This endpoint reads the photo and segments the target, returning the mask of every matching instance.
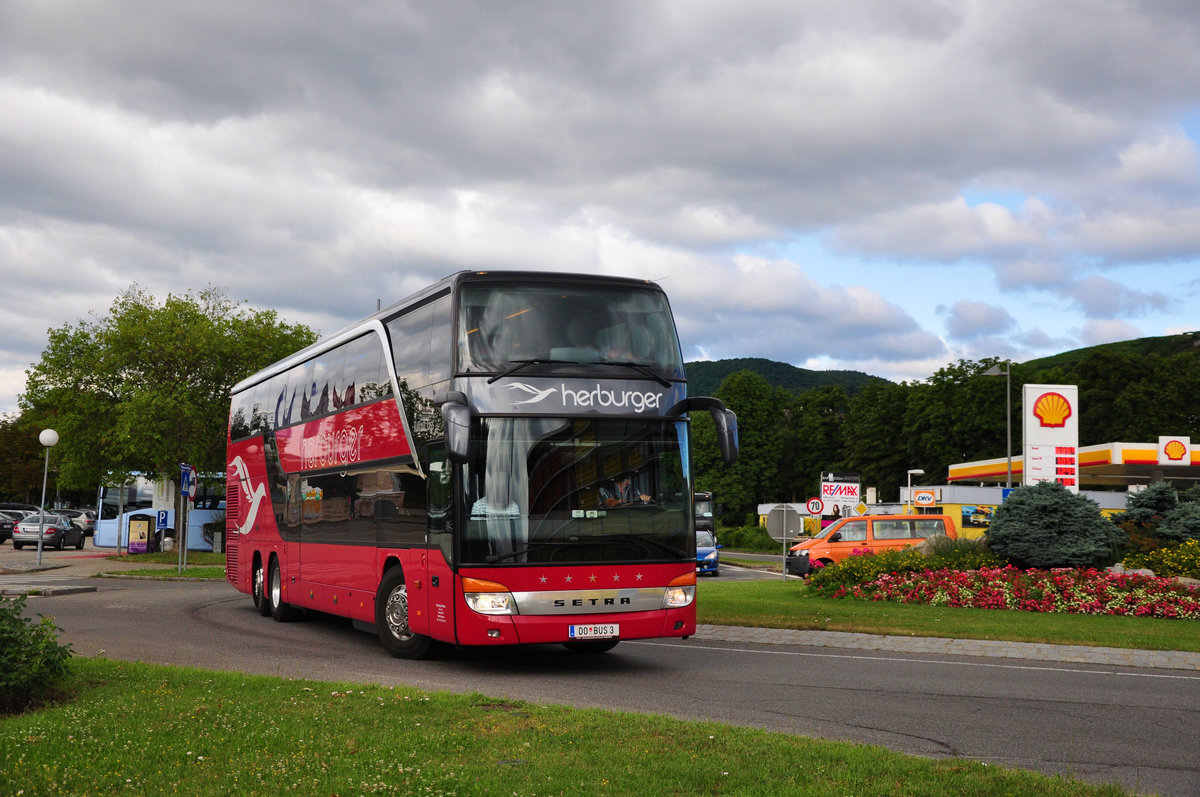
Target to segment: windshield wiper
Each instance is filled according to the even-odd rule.
[[[561,547],[569,543],[559,541],[555,542],[545,541],[532,541],[527,543],[526,547],[521,549],[498,554],[490,554],[485,557],[486,563],[497,563],[510,558],[514,558],[528,553],[537,548],[553,546]]]
[[[629,361],[610,360],[588,362],[589,365],[611,365],[624,367],[632,369],[652,378],[665,388],[669,388],[671,384],[668,380],[653,370],[649,364]]]
[[[662,541],[633,534],[620,534],[618,535],[600,535],[596,538],[600,541],[611,541],[616,540],[637,543],[642,543],[648,546],[656,547],[661,550],[685,559],[689,557],[686,551],[675,547]]]
[[[491,377],[487,380],[487,384],[491,384],[498,380],[514,373],[534,364],[579,364],[574,361],[554,359],[534,358],[535,359],[515,360],[510,360],[509,363],[512,367],[502,372]]]

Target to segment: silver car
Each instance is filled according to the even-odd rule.
[[[34,513],[18,523],[14,531],[12,540],[14,549],[20,550],[26,544],[36,546],[38,542],[39,528],[42,527],[42,548],[53,548],[60,550],[71,544],[77,549],[83,549],[86,536],[85,531],[63,515],[55,514],[46,514],[43,522],[42,517]]]

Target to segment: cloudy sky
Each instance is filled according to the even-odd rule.
[[[659,280],[671,297],[688,360],[758,356],[812,368],[851,368],[893,379],[922,379],[957,358],[1010,357],[1019,361],[1088,345],[1200,329],[1200,10],[1194,2],[994,1],[761,2],[313,2],[41,0],[0,3],[0,411],[15,411],[27,368],[41,357],[49,329],[104,313],[133,282],[161,297],[217,285],[234,298],[328,332],[461,268],[557,270],[625,275]]]

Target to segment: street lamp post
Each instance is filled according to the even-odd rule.
[[[912,476],[917,475],[924,475],[924,469],[910,469],[907,471],[908,479],[908,501],[909,509],[908,514],[913,514],[912,487]]]
[[[37,552],[37,564],[40,568],[42,562],[43,540],[45,520],[45,499],[48,474],[48,458],[50,448],[59,443],[59,435],[54,429],[44,429],[39,436],[39,441],[45,448],[45,460],[42,492],[39,515],[39,528]]]
[[[1001,370],[999,363],[994,365],[983,373],[988,376],[998,376],[1003,374],[1006,378],[1006,430],[1007,452],[1007,469],[1006,488],[1012,488],[1012,435],[1011,412],[1011,361],[1005,360],[1005,370]]]

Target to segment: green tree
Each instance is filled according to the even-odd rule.
[[[868,384],[851,400],[843,424],[844,452],[846,471],[860,474],[863,485],[877,487],[881,496],[898,496],[902,485],[906,484],[906,472],[912,461],[904,435],[902,421],[905,412],[909,388],[907,384],[896,384],[879,379]]]
[[[722,521],[727,525],[742,525],[754,516],[757,504],[780,500],[786,487],[781,476],[781,463],[786,453],[787,423],[791,398],[784,389],[771,387],[764,378],[750,371],[741,371],[726,377],[716,394],[738,417],[740,457],[733,466],[725,466],[718,453],[715,430],[706,412],[692,414],[694,449],[692,459],[698,489],[713,491],[718,504],[723,507]]]
[[[231,386],[260,368],[315,341],[317,335],[306,326],[283,323],[275,311],[254,310],[228,299],[223,290],[214,287],[181,296],[170,295],[161,303],[135,284],[116,299],[105,317],[49,330],[49,342],[39,362],[29,369],[26,390],[20,399],[23,414],[37,425],[56,428],[61,439],[50,455],[58,463],[60,484],[93,488],[112,476],[137,472],[152,478],[177,472],[179,462],[188,462],[203,471],[224,471],[225,435]]]
[[[1155,482],[1143,490],[1127,494],[1126,511],[1118,517],[1120,521],[1127,521],[1144,528],[1154,528],[1169,514],[1175,509],[1178,503],[1178,492],[1169,482]]]
[[[36,504],[39,500],[43,474],[44,450],[37,439],[41,429],[30,420],[22,416],[0,419],[0,494],[11,500]]]
[[[1117,548],[1126,541],[1125,533],[1103,516],[1097,503],[1085,497],[1071,492],[1056,482],[1043,482],[1038,484],[1016,488],[996,510],[987,533],[987,545],[993,552],[1008,559],[1018,566],[1038,568],[1097,566],[1114,557]]]
[[[1157,532],[1160,537],[1171,542],[1185,542],[1189,540],[1200,540],[1200,503],[1191,501],[1180,504],[1165,517],[1159,526]]]
[[[843,426],[848,404],[847,392],[840,386],[822,386],[803,392],[793,404],[794,431],[786,441],[785,459],[781,472],[786,478],[777,499],[798,502],[819,494],[820,474],[824,471],[843,471],[845,466],[845,452]]]
[[[981,375],[996,362],[990,359],[979,362],[961,360],[956,364],[945,366],[924,382],[910,386],[903,424],[904,439],[908,441],[912,467],[922,468],[926,474],[923,478],[926,483],[943,483],[947,477],[949,464],[993,457],[997,451],[1005,451],[1005,380]]]

